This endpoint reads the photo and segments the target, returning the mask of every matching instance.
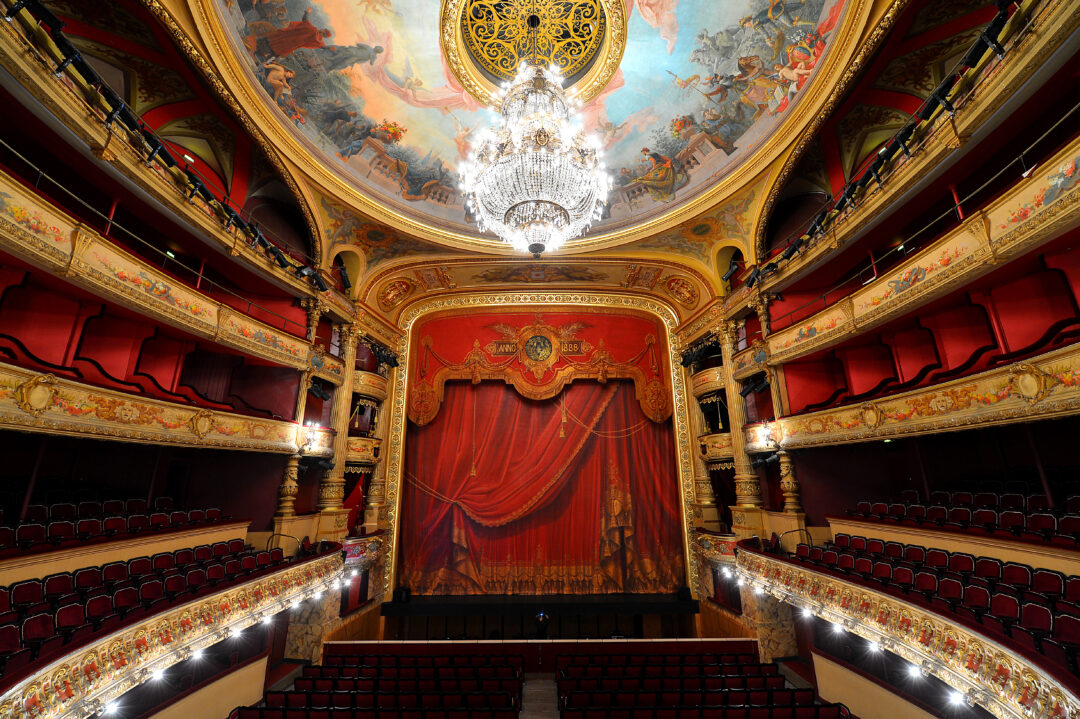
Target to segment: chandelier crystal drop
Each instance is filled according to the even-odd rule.
[[[611,183],[602,161],[602,144],[596,136],[584,133],[580,120],[565,95],[557,69],[522,62],[515,78],[504,86],[499,96],[498,119],[478,134],[471,157],[459,168],[467,207],[473,213],[482,231],[491,231],[518,250],[529,252],[538,258],[543,252],[557,250],[565,241],[582,235],[601,214]]]

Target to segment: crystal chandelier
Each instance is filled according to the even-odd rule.
[[[522,62],[515,78],[504,86],[499,96],[499,117],[476,138],[473,153],[460,169],[467,208],[473,213],[482,232],[490,230],[513,247],[539,258],[542,252],[557,250],[566,240],[582,235],[600,215],[610,187],[610,178],[604,170],[601,143],[595,136],[586,134],[573,110],[562,88],[563,79],[555,68]]]

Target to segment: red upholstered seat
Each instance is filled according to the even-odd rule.
[[[103,531],[102,526],[102,521],[98,518],[80,518],[76,524],[76,536],[81,539],[89,539],[101,535]]]
[[[105,515],[121,515],[125,514],[126,510],[125,502],[121,500],[108,500],[102,503],[102,510]]]
[[[96,518],[100,519],[102,515],[102,508],[100,502],[92,501],[86,501],[78,503],[77,512],[79,518]]]

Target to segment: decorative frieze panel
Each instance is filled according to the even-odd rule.
[[[940,615],[887,594],[813,570],[786,560],[765,555],[740,545],[736,562],[739,573],[754,584],[755,592],[768,593],[834,623],[919,666],[924,673],[934,675],[1000,719],[1065,719],[1080,716],[1080,700],[1049,672],[1026,657]]]
[[[1080,139],[1077,139],[1039,171],[1019,182],[985,211],[971,216],[961,225],[893,270],[841,301],[804,320],[771,335],[767,339],[770,362],[785,361],[842,341],[847,336],[879,325],[958,288],[993,270],[1000,264],[1054,239],[1080,223]],[[747,350],[735,357],[736,363],[751,351]]]
[[[862,404],[782,418],[772,423],[748,425],[744,428],[749,453],[948,431],[1020,421],[1050,418],[1080,413],[1080,346],[1076,344],[1036,357],[972,376]]]
[[[313,368],[315,363],[310,345],[306,341],[235,311],[183,285],[161,270],[121,249],[90,228],[61,213],[45,200],[4,173],[0,172],[0,248],[48,271],[63,275],[71,282],[106,300],[203,338],[227,345],[250,355],[299,369]],[[319,370],[340,384],[343,371],[339,361],[324,355]]]
[[[702,455],[706,462],[710,463],[717,462],[727,459],[731,459],[734,455],[731,433],[717,433],[699,437],[700,444]]]
[[[79,719],[100,714],[111,702],[148,679],[152,675],[192,656],[195,652],[238,635],[246,628],[330,587],[341,575],[343,560],[340,552],[332,553],[258,578],[152,616],[138,624],[116,632],[59,659],[9,689],[0,699],[0,719]]]
[[[17,430],[198,447],[210,447],[292,454],[300,453],[328,457],[333,452],[333,433],[325,428],[301,427],[295,423],[250,417],[135,396],[127,393],[104,389],[0,363],[0,427]]]
[[[388,382],[387,378],[375,373],[355,370],[352,391],[356,394],[374,399],[381,402],[387,398]]]
[[[347,441],[346,462],[352,464],[359,464],[374,465],[378,463],[379,459],[379,452],[382,442],[380,439],[350,436]]]
[[[759,340],[750,347],[732,356],[732,371],[734,379],[741,380],[765,369],[769,358],[769,353],[765,344]]]

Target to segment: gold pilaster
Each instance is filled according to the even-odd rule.
[[[743,429],[747,422],[745,401],[738,389],[738,384],[733,375],[733,364],[734,347],[737,336],[736,324],[727,321],[719,327],[722,350],[724,371],[727,388],[728,408],[732,439],[733,459],[735,467],[735,478],[736,504],[741,507],[761,507],[762,500],[759,480],[746,450],[745,433]]]
[[[356,324],[347,324],[338,327],[342,363],[346,369],[342,383],[335,392],[331,417],[331,427],[336,433],[334,440],[334,467],[326,472],[320,484],[317,507],[322,515],[319,528],[320,539],[341,539],[349,532],[346,524],[348,512],[343,508],[346,460],[348,441],[348,424],[351,405],[357,344],[361,331]]]

